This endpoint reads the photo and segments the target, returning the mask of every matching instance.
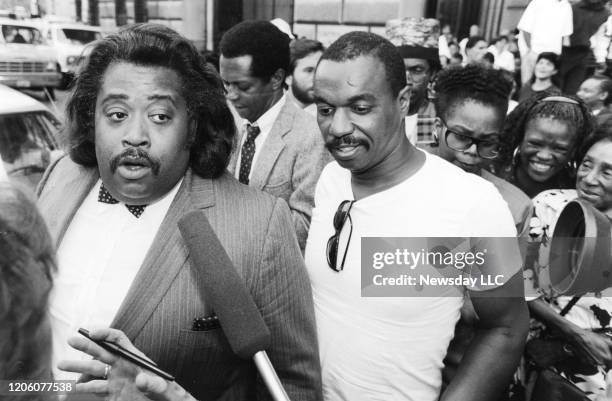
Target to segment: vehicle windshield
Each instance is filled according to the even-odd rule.
[[[28,27],[13,25],[2,25],[1,29],[2,35],[6,43],[29,44],[42,44],[42,37],[41,32],[37,29],[32,27]]]
[[[0,115],[0,156],[9,178],[22,182],[26,185],[34,188],[42,176],[51,159],[51,151],[57,148],[56,136],[59,129],[59,123],[46,111],[32,112]]]
[[[95,40],[101,39],[102,37],[101,33],[94,31],[79,29],[71,29],[65,28],[59,30],[58,39],[63,42],[68,43],[79,45],[85,45]]]

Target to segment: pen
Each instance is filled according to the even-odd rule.
[[[169,381],[173,381],[176,379],[171,375],[158,368],[156,364],[147,360],[117,344],[109,341],[101,340],[97,340],[90,337],[88,330],[79,327],[78,332],[82,335],[109,352],[113,354],[121,357]]]

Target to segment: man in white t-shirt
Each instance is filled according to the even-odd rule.
[[[459,286],[455,297],[445,292],[435,297],[362,297],[361,258],[363,237],[514,237],[516,233],[508,206],[491,184],[413,146],[404,134],[403,119],[408,109],[410,95],[400,54],[388,40],[370,33],[353,32],[342,36],[325,51],[315,73],[315,99],[318,109],[318,120],[326,145],[336,160],[325,167],[317,186],[312,220],[305,253],[306,264],[312,282],[322,367],[324,400],[396,400],[433,401],[440,397],[442,362],[455,327],[466,289]],[[519,360],[527,331],[527,311],[524,303],[520,256],[517,245],[511,240],[507,249],[496,249],[496,238],[482,238],[489,246],[489,252],[504,254],[502,263],[491,264],[489,273],[505,277],[504,282],[491,288],[473,287],[469,291],[482,325],[480,333],[467,353],[456,376],[440,400],[489,400],[494,398],[508,382]],[[516,297],[495,297],[510,290]]]
[[[573,32],[572,8],[567,0],[532,0],[525,10],[518,24],[518,29],[522,32],[527,48],[526,54],[522,55],[521,68],[522,83],[528,82],[532,77],[538,55],[543,52],[551,52],[561,55],[562,49],[562,45],[569,43],[569,37]]]

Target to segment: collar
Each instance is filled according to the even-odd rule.
[[[252,123],[245,119],[243,121],[243,127],[247,124],[257,125],[260,129],[261,133],[266,133],[270,131],[279,114],[287,99],[286,94],[282,94],[284,95],[271,107],[261,116],[256,121]]]
[[[165,199],[170,199],[170,203],[174,198],[185,178],[184,175],[175,185],[171,190],[166,193],[166,194],[150,203],[145,204],[147,207],[155,205]],[[94,186],[91,190],[92,193],[98,194],[102,185],[102,181],[99,177]],[[124,205],[126,204],[118,200],[117,199],[117,203]]]

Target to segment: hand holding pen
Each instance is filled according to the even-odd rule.
[[[73,337],[68,342],[73,348],[90,355],[95,359],[87,361],[63,361],[59,363],[58,367],[63,370],[77,373],[96,378],[83,383],[77,383],[77,391],[83,393],[93,393],[107,397],[111,400],[124,401],[131,400],[178,401],[196,401],[192,396],[173,380],[172,376],[158,368],[156,364],[149,359],[133,345],[124,333],[115,329],[106,328],[90,331],[80,329],[79,333],[84,337]]]

